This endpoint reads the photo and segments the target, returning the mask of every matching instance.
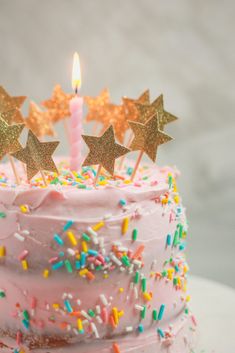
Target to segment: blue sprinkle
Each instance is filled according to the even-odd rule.
[[[87,257],[86,253],[82,252],[81,253],[81,267],[84,267],[86,262],[86,257]]]
[[[158,327],[157,331],[160,337],[164,338],[164,332],[159,328]]]
[[[175,265],[175,271],[178,272],[179,272],[179,269],[178,265]]]
[[[59,256],[62,257],[66,254],[62,251],[60,253],[59,251]]]
[[[133,168],[132,167],[128,167],[127,172],[128,175],[131,175],[133,171]]]
[[[79,260],[76,260],[75,263],[75,269],[78,270],[81,268],[81,264]]]
[[[64,265],[64,261],[60,261],[52,265],[52,270],[56,270],[63,267]]]
[[[121,206],[125,206],[127,203],[125,199],[120,199],[119,203]]]
[[[144,332],[144,326],[141,324],[138,325],[138,330],[140,333]]]
[[[185,250],[186,246],[186,244],[185,243],[181,243],[179,247],[180,252],[181,251]]]
[[[167,236],[167,246],[170,246],[171,244],[171,236],[169,233]]]
[[[74,223],[75,222],[71,220],[69,221],[64,225],[63,230],[63,231],[67,231]]]
[[[158,320],[161,320],[163,316],[165,308],[165,306],[163,303],[160,308],[158,316]]]
[[[61,246],[65,245],[64,244],[64,241],[63,240],[58,234],[54,234],[54,240]]]
[[[29,328],[29,321],[25,319],[23,319],[22,322],[24,326],[28,331]]]
[[[64,302],[64,304],[68,312],[71,313],[73,312],[73,309],[68,299],[67,298]]]
[[[107,256],[106,255],[105,260],[108,264],[110,262],[110,258]]]
[[[89,255],[96,256],[98,255],[98,251],[91,249],[89,249],[88,252]]]

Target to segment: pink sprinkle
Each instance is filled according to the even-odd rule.
[[[31,308],[34,309],[36,308],[37,303],[37,299],[34,297],[32,297],[31,302]]]
[[[88,262],[93,263],[95,262],[95,258],[93,257],[88,257],[87,260]]]
[[[22,341],[22,335],[21,331],[17,331],[16,338],[16,342],[18,346],[21,345]]]
[[[99,254],[96,258],[104,265],[105,264],[105,260],[103,256]]]
[[[97,258],[95,261],[95,265],[98,266],[102,265],[102,264]]]
[[[101,313],[101,317],[103,321],[103,322],[107,324],[108,320],[108,315],[107,308],[105,307],[103,308],[102,309]]]
[[[197,326],[197,322],[194,315],[192,315],[191,318],[192,318],[192,322],[193,322],[195,326]]]
[[[29,252],[28,250],[23,250],[21,254],[20,254],[18,258],[21,262],[23,260],[28,256]]]
[[[59,258],[58,257],[54,257],[50,259],[49,258],[49,262],[50,264],[55,262],[58,261]]]

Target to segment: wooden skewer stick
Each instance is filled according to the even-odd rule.
[[[9,160],[14,174],[17,186],[18,185],[20,185],[20,179],[15,165],[13,157],[9,154],[8,153]]]
[[[118,165],[118,170],[121,171],[125,160],[126,155],[123,155],[120,160],[119,167]],[[130,148],[133,137],[133,133],[131,132],[129,136],[128,142],[127,144],[127,148]]]
[[[131,176],[131,181],[133,181],[135,177],[137,171],[140,163],[143,156],[144,152],[145,151],[141,150],[138,157],[137,161]]]
[[[94,180],[94,185],[95,187],[98,180],[102,167],[101,163],[98,168],[96,176]]]
[[[43,170],[40,170],[40,174],[41,174],[44,185],[47,186],[48,185],[45,174]]]

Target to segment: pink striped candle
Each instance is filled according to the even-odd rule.
[[[70,136],[70,171],[77,171],[80,169],[82,161],[82,135],[83,131],[82,127],[83,109],[83,98],[77,94],[78,90],[81,86],[81,77],[80,68],[79,57],[76,52],[74,55],[73,67],[72,80],[72,86],[75,91],[76,95],[71,99],[70,104],[70,111],[71,113],[69,130]]]

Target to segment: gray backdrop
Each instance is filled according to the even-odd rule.
[[[66,91],[70,91],[70,83],[72,55],[75,50],[79,51],[82,61],[83,83],[82,94],[96,95],[104,87],[109,87],[114,102],[119,103],[122,95],[137,97],[145,88],[150,88],[153,100],[160,92],[164,92],[166,109],[181,117],[181,122],[170,125],[167,131],[175,137],[176,141],[161,148],[158,164],[176,164],[182,172],[180,184],[190,223],[189,259],[193,273],[202,275],[235,286],[234,256],[235,244],[234,183],[235,179],[234,156],[235,139],[233,98],[234,94],[234,63],[235,59],[233,22],[235,7],[233,1],[201,0],[147,0],[143,1],[133,0],[49,0],[45,1],[31,0],[0,0],[0,82],[13,94],[24,94],[38,102],[50,95],[53,85],[58,82]],[[64,143],[60,151],[67,150],[68,146]],[[62,137],[63,129],[61,125],[58,132]]]

